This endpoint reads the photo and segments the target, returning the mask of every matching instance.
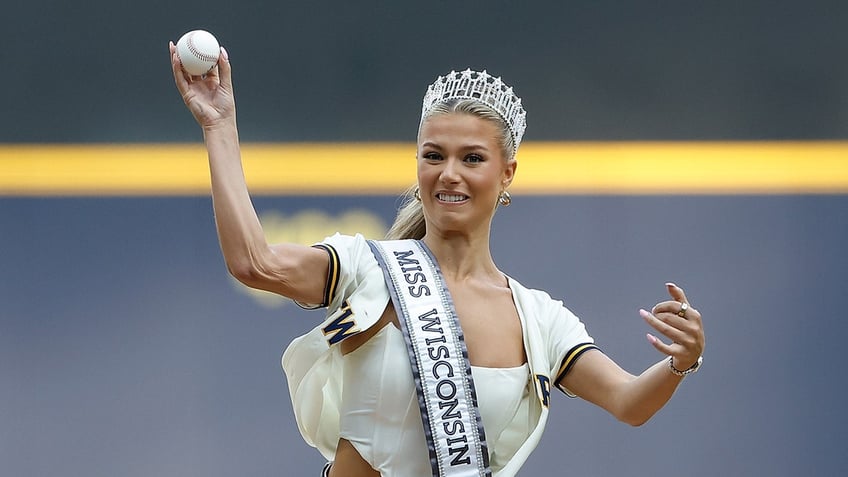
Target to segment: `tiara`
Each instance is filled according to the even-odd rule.
[[[434,83],[429,86],[423,100],[421,122],[425,119],[435,105],[453,99],[470,99],[479,101],[490,107],[501,116],[511,131],[514,142],[514,152],[517,151],[526,128],[526,112],[521,103],[521,99],[516,96],[512,88],[503,83],[500,77],[493,77],[484,70],[480,72],[467,69],[461,72],[452,71],[447,76],[439,76]]]

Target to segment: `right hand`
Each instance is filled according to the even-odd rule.
[[[213,129],[223,123],[230,123],[235,120],[235,105],[232,84],[231,69],[226,50],[222,48],[218,63],[210,72],[203,76],[189,76],[182,68],[173,42],[169,42],[172,67],[175,82],[184,102],[200,126],[205,130]]]

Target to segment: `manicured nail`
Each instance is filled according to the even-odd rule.
[[[229,58],[227,50],[222,46],[221,49],[221,53],[223,57],[226,61],[229,61]]]
[[[671,287],[677,287],[676,283],[668,282],[667,281],[666,286]]]
[[[657,338],[652,335],[648,333],[646,336],[648,340],[651,344],[656,344]]]

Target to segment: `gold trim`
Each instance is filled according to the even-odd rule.
[[[799,142],[531,142],[523,144],[518,156],[519,168],[511,191],[520,194],[848,194],[848,141]],[[205,195],[209,193],[209,176],[205,150],[201,144],[146,144],[10,145],[0,145],[0,196],[158,196]],[[242,145],[245,174],[253,195],[398,195],[415,181],[414,143],[370,143],[250,144]]]
[[[566,371],[572,364],[576,358],[580,356],[584,352],[590,349],[599,349],[594,343],[586,343],[578,345],[567,353],[563,361],[555,378],[555,383],[558,383],[564,376]]]

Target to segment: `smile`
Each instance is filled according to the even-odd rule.
[[[436,195],[437,199],[443,202],[455,203],[464,201],[468,199],[468,196],[460,194],[454,194],[440,193]]]

